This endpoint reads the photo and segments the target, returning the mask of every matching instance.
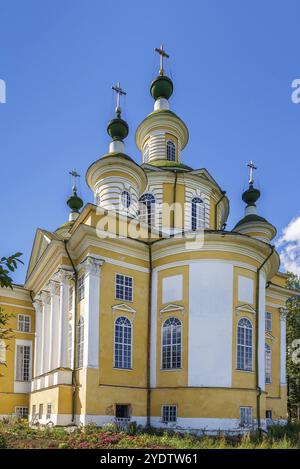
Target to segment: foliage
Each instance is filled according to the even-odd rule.
[[[4,436],[5,435],[0,434],[0,449],[7,449],[7,445],[6,440]]]
[[[22,263],[23,265],[23,262],[19,259],[22,254],[23,253],[18,252],[8,257],[2,257],[0,260],[0,287],[7,287],[12,288],[13,279],[10,277],[10,273],[15,271],[17,268],[18,263]]]
[[[289,414],[293,416],[293,409],[296,404],[300,404],[300,364],[295,363],[292,359],[293,349],[292,344],[295,339],[300,339],[300,297],[295,295],[287,301],[287,307],[288,311],[287,318],[287,368],[288,390],[289,395],[288,400]],[[300,292],[300,280],[298,276],[290,272],[287,282],[287,287],[297,292]]]
[[[147,431],[136,428],[136,434],[132,435],[124,431],[117,431],[113,424],[108,424],[101,428],[94,425],[80,428],[70,427],[63,428],[55,427],[51,428],[47,427],[29,427],[27,421],[8,420],[0,422],[0,446],[2,440],[6,443],[8,448],[49,448],[72,449],[91,449],[104,448],[111,449],[115,448],[134,449],[229,449],[263,449],[268,448],[273,449],[300,448],[300,424],[289,424],[285,426],[271,426],[267,435],[261,436],[257,433],[249,433],[242,436],[238,435],[222,435],[221,433],[217,436],[196,436],[191,434],[151,429]]]

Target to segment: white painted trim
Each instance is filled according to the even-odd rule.
[[[200,259],[192,259],[181,261],[177,261],[165,264],[154,268],[153,271],[158,272],[168,269],[181,266],[186,266],[190,264],[204,262],[202,263],[208,262],[213,263],[230,264],[235,266],[236,267],[240,267],[245,268],[254,272],[258,271],[257,270],[256,268],[248,264],[232,260],[218,259],[204,259],[198,258]]]
[[[0,301],[0,303],[1,307],[2,305],[16,307],[14,308],[19,308],[23,310],[23,309],[32,311],[33,312],[34,312],[34,308],[32,307],[20,305],[12,303],[11,303]],[[21,314],[23,313],[18,313]]]

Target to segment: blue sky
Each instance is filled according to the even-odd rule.
[[[126,143],[127,152],[137,161],[141,159],[133,139],[138,123],[153,109],[153,101],[149,93],[149,84],[158,72],[158,59],[153,49],[163,43],[171,56],[165,69],[173,79],[175,88],[170,107],[189,125],[190,141],[182,155],[183,162],[195,168],[206,167],[230,198],[231,208],[228,228],[232,228],[245,209],[240,196],[247,183],[246,162],[253,158],[259,168],[256,178],[262,193],[258,206],[259,213],[269,219],[278,228],[279,236],[288,224],[299,216],[299,181],[300,167],[299,148],[300,106],[291,102],[291,82],[300,76],[299,41],[300,4],[296,1],[188,0],[184,2],[153,0],[149,2],[133,1],[67,0],[0,0],[0,79],[6,80],[7,102],[0,105],[1,213],[0,247],[2,256],[22,250],[24,262],[28,262],[36,227],[53,230],[68,219],[68,209],[65,202],[71,187],[68,171],[74,167],[81,173],[80,194],[85,202],[92,201],[92,195],[85,183],[85,172],[89,165],[107,151],[109,140],[106,130],[107,121],[112,117],[114,106],[111,85],[119,80],[127,91],[125,116],[130,126],[130,133]],[[23,282],[26,269],[21,267],[14,277],[16,282]],[[300,236],[297,226],[292,242],[297,244]],[[292,241],[284,238],[282,243]]]

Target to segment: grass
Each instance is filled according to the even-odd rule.
[[[285,426],[275,426],[270,428],[268,435],[260,437],[255,433],[239,436],[217,436],[213,437],[205,436],[199,437],[188,434],[182,434],[171,432],[150,430],[146,431],[140,430],[135,426],[130,427],[128,432],[121,431],[114,425],[110,424],[100,428],[93,425],[75,429],[54,427],[30,428],[26,421],[19,421],[8,420],[0,422],[0,448],[39,449],[54,449],[59,448],[82,449],[118,448],[129,449],[233,449],[300,449],[300,424],[292,423]]]

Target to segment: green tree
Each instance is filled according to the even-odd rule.
[[[290,417],[296,417],[297,413],[297,405],[300,406],[300,364],[295,362],[292,358],[293,353],[295,349],[292,344],[294,340],[300,339],[300,297],[295,295],[288,300],[286,305],[288,310],[287,319],[287,372],[288,394],[288,408]],[[300,278],[296,275],[289,272],[288,274],[287,287],[296,292],[300,292]]]
[[[22,253],[18,252],[8,257],[2,257],[0,260],[0,287],[13,288],[13,281],[9,274],[13,273],[17,268],[19,263],[24,263],[20,259]],[[7,327],[8,322],[11,315],[6,314],[0,307],[0,339],[7,339],[11,337],[11,329]]]

